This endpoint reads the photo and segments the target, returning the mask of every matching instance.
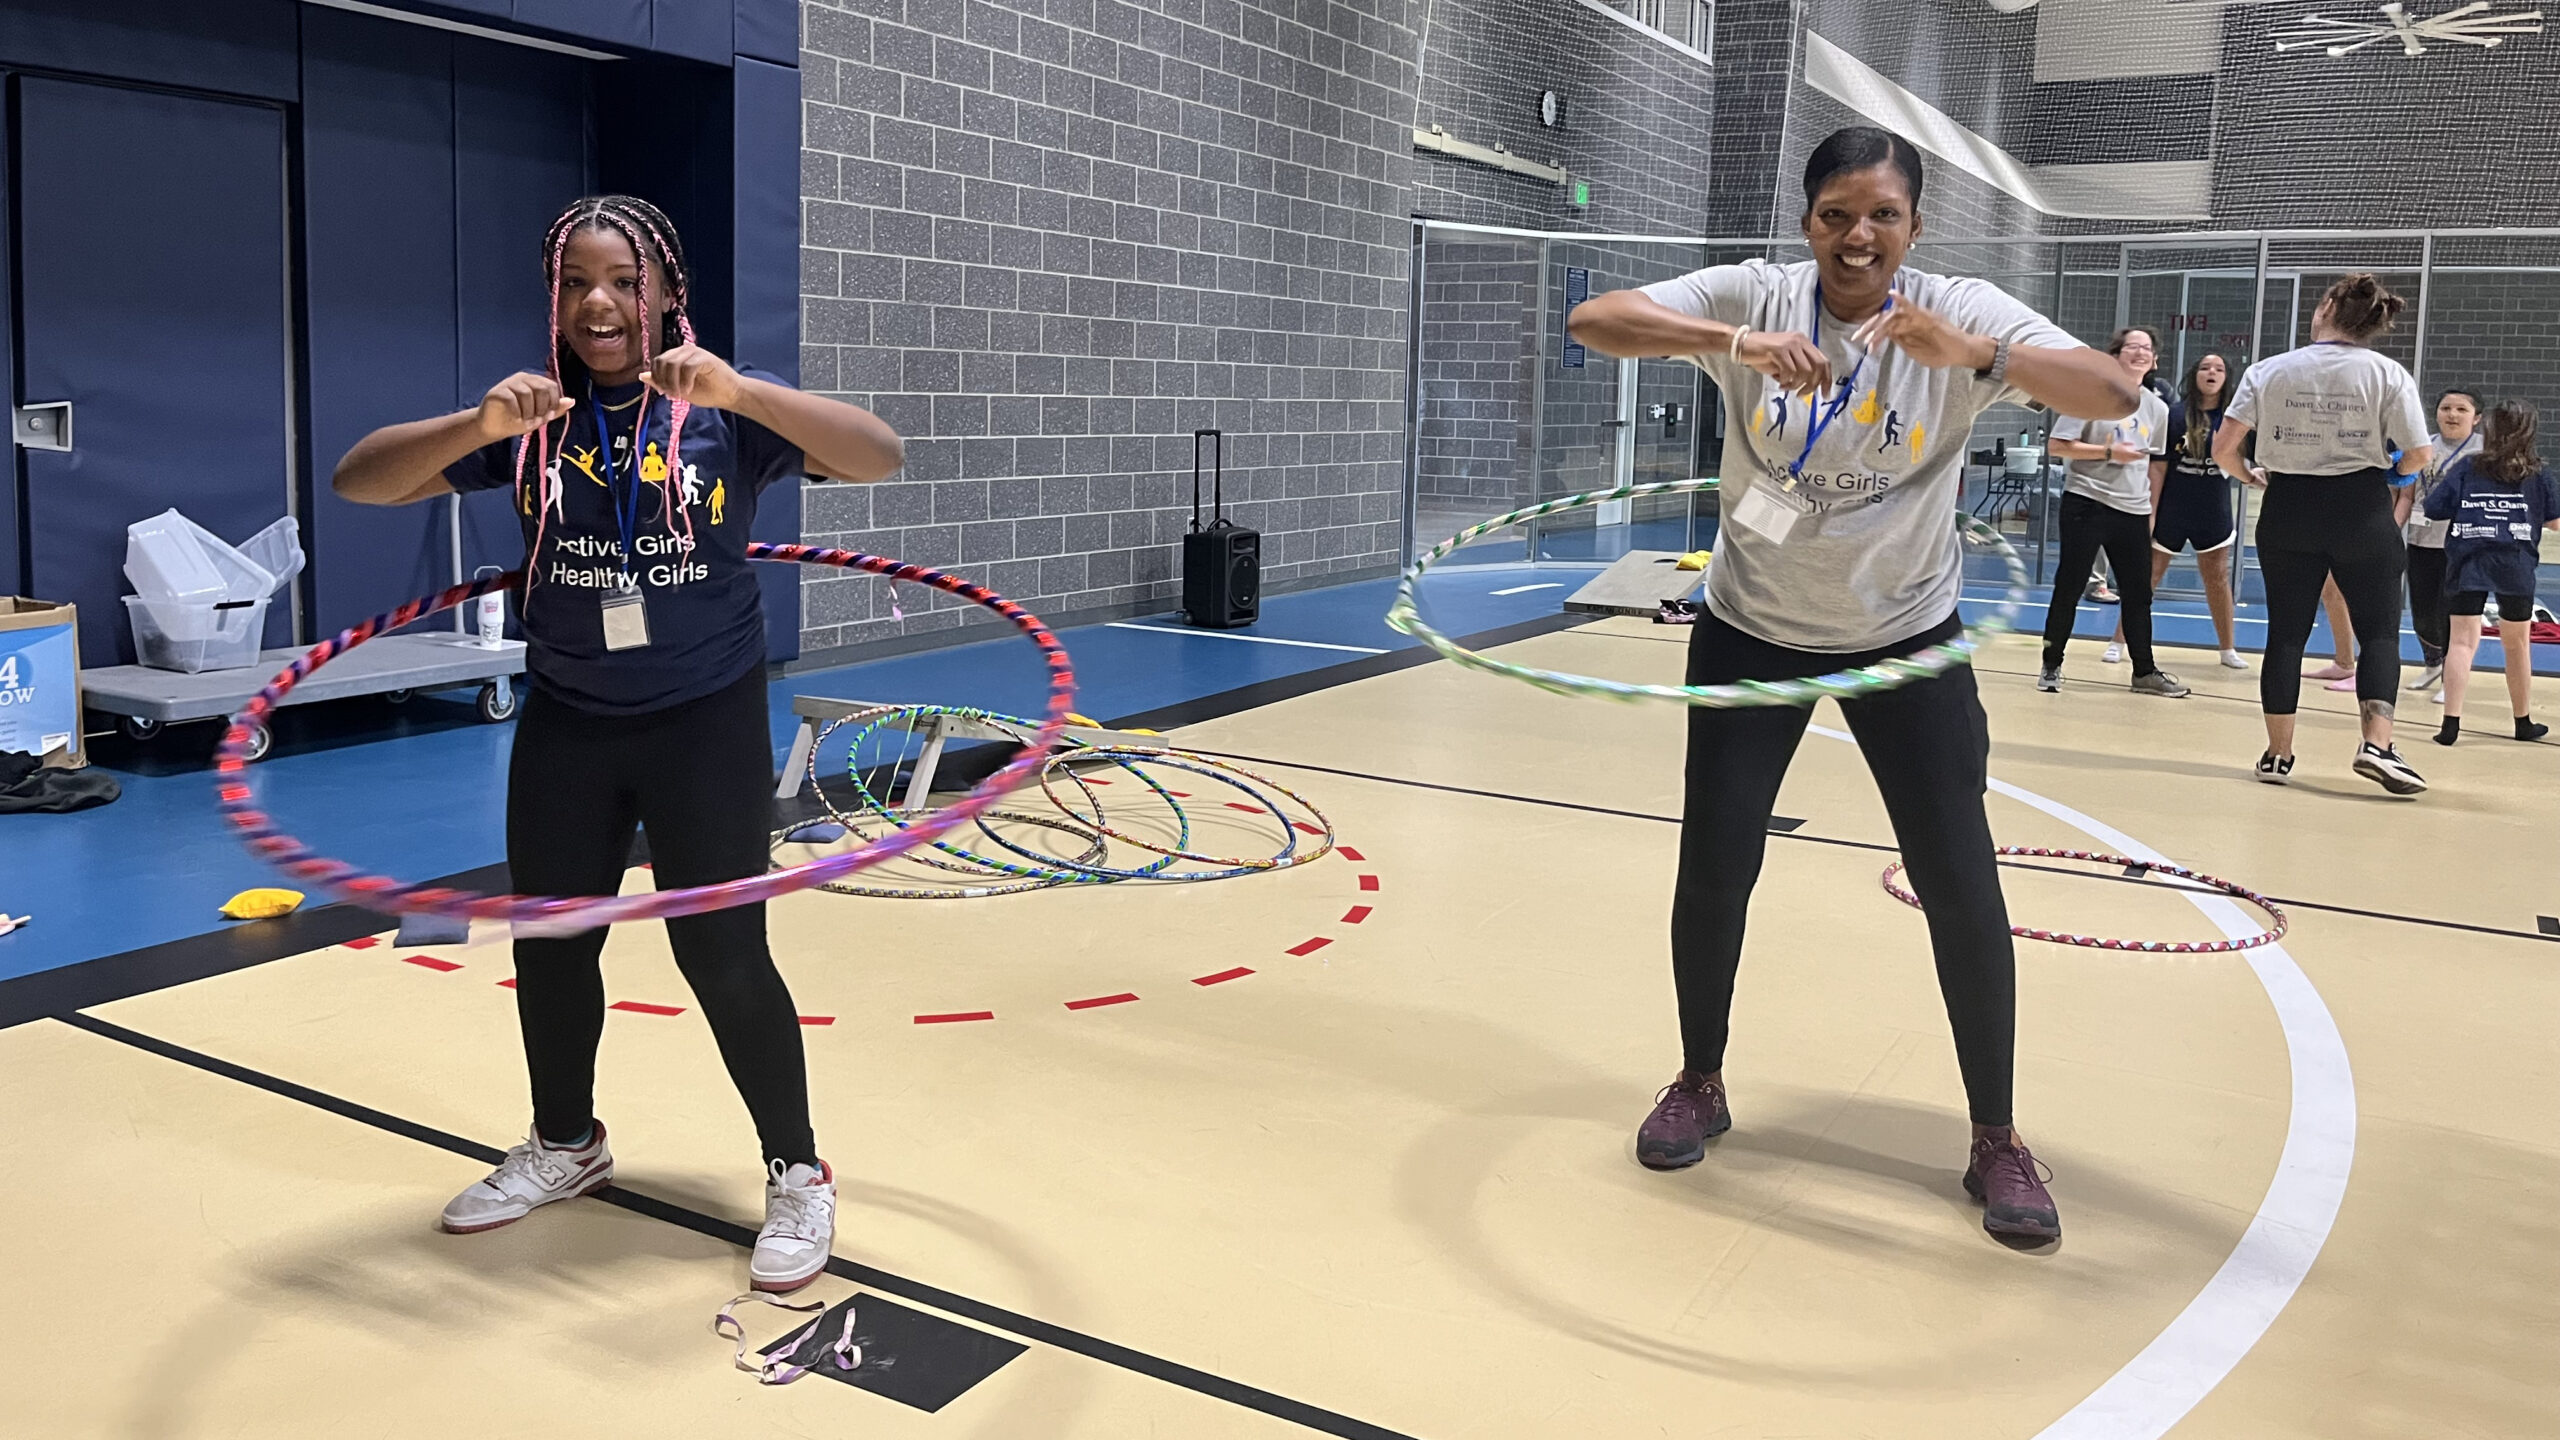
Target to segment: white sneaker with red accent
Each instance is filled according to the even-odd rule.
[[[542,1141],[538,1133],[530,1134],[526,1142],[510,1149],[495,1171],[457,1195],[442,1211],[441,1227],[453,1234],[479,1233],[515,1222],[539,1206],[589,1194],[610,1184],[614,1166],[600,1121],[586,1144],[577,1148],[554,1147]]]
[[[831,1169],[823,1161],[816,1167],[796,1164],[786,1167],[778,1160],[770,1162],[767,1192],[767,1214],[751,1257],[750,1274],[753,1289],[776,1293],[794,1292],[814,1280],[823,1270],[830,1256],[835,1227],[836,1196]]]

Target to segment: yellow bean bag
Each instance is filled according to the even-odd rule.
[[[248,920],[278,917],[292,912],[302,904],[305,898],[302,893],[279,888],[257,888],[241,892],[230,899],[219,912],[227,919]]]
[[[1683,571],[1699,571],[1708,567],[1712,557],[1710,550],[1698,550],[1682,556],[1675,565],[1675,569]]]

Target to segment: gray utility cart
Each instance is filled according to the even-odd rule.
[[[513,679],[525,669],[525,644],[517,640],[491,645],[453,631],[384,635],[340,654],[290,692],[283,703],[290,706],[379,694],[397,704],[418,693],[478,687],[477,713],[492,724],[512,718],[519,703]],[[125,734],[146,741],[172,723],[229,717],[306,650],[298,647],[264,650],[256,666],[190,674],[129,665],[84,671],[80,679],[86,708],[119,716]],[[273,743],[267,728],[259,725],[250,733],[247,759],[263,759]]]

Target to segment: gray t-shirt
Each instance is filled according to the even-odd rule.
[[[1855,326],[1831,315],[1816,320],[1817,267],[1810,261],[1781,265],[1755,260],[1705,269],[1643,288],[1645,296],[1680,313],[1766,331],[1813,335],[1831,361],[1835,386],[1855,377],[1851,395],[1806,454],[1806,433],[1835,397],[1810,402],[1720,352],[1689,358],[1715,381],[1727,410],[1720,493],[1723,512],[1705,594],[1715,616],[1767,642],[1801,650],[1838,653],[1883,648],[1922,633],[1954,615],[1961,586],[1961,547],[1954,517],[1973,420],[1992,405],[2025,401],[2016,388],[1979,379],[1970,370],[1930,368],[1891,345],[1870,356],[1850,341]],[[1897,294],[1976,334],[2008,338],[2014,345],[2072,349],[2077,340],[1986,281],[1932,276],[1905,266],[1896,279]],[[1801,456],[1799,491],[1807,506],[1777,542],[1733,519],[1753,487],[1782,481]]]
[[[2128,444],[2141,448],[2146,458],[2129,461],[2075,459],[2069,462],[2065,493],[2079,493],[2124,513],[2149,515],[2153,507],[2149,474],[2151,459],[2168,455],[2168,406],[2154,391],[2144,388],[2136,414],[2113,422],[2058,416],[2051,432],[2052,438],[2103,445]]]
[[[2256,463],[2271,472],[2308,475],[2333,475],[2389,466],[2391,453],[2425,443],[2429,432],[2414,380],[2401,364],[2362,345],[2326,341],[2283,353],[2245,369],[2225,416],[2256,429]]]
[[[2412,547],[2444,549],[2451,521],[2429,520],[2424,509],[2424,500],[2457,459],[2478,455],[2481,442],[2480,431],[2476,429],[2462,441],[2452,444],[2433,432],[2427,437],[2432,456],[2418,476],[2410,518],[2405,529],[2406,542]]]

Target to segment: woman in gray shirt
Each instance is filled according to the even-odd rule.
[[[2398,637],[2404,557],[2392,487],[2425,467],[2432,453],[2415,383],[2404,367],[2368,347],[2406,304],[2369,274],[2354,274],[2333,283],[2312,317],[2313,344],[2254,365],[2245,373],[2217,433],[2213,455],[2225,472],[2267,487],[2256,535],[2268,606],[2268,642],[2261,684],[2269,746],[2255,767],[2259,780],[2282,785],[2291,777],[2301,657],[2328,582],[2333,576],[2346,601],[2357,644],[2357,687],[2364,736],[2352,768],[2396,795],[2422,793],[2427,784],[2392,745],[2392,723],[2400,666]],[[2242,448],[2255,430],[2259,467],[2243,460]]]
[[[2136,386],[2128,372],[1986,282],[1922,274],[1901,264],[1920,228],[1921,157],[1906,140],[1862,126],[1832,134],[1807,161],[1806,262],[1721,266],[1583,302],[1567,320],[1573,339],[1606,355],[1689,358],[1712,376],[1727,406],[1720,523],[1703,607],[1692,630],[1686,678],[1694,685],[1809,677],[1914,653],[1960,634],[1961,548],[1953,517],[1972,422],[1991,405],[2026,397],[2069,413],[2112,418],[2136,410]],[[2015,965],[1986,814],[1988,732],[1970,668],[1960,667],[1843,704],[1922,897],[1975,1131],[1965,1188],[1984,1203],[1986,1230],[2033,1240],[2059,1236],[2058,1212],[2012,1122]],[[1746,913],[1779,784],[1810,717],[1802,708],[1691,709],[1685,802],[1671,940],[1686,1063],[1638,1131],[1637,1158],[1656,1170],[1693,1165],[1731,1124],[1721,1074]]]

